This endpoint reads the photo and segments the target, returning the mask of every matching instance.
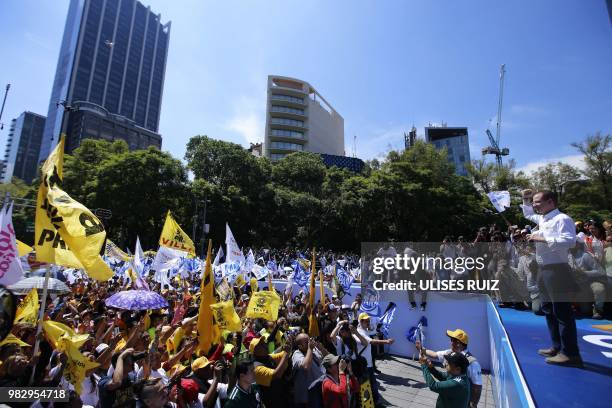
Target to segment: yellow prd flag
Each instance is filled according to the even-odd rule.
[[[310,337],[315,337],[319,335],[319,326],[316,318],[315,309],[315,277],[316,273],[315,266],[315,248],[313,248],[312,256],[311,269],[310,283],[309,300],[309,306],[310,312],[308,333]]]
[[[1,347],[7,344],[15,344],[19,346],[20,347],[31,347],[31,345],[21,340],[14,335],[9,333],[5,339],[0,342],[0,347]]]
[[[250,279],[250,283],[251,293],[257,292],[258,290],[258,284],[257,279],[253,277],[253,278]]]
[[[34,325],[37,323],[39,311],[39,300],[38,296],[37,289],[33,288],[23,300],[18,305],[14,322],[16,323],[20,322],[33,324]]]
[[[63,374],[64,378],[74,386],[75,390],[78,394],[81,394],[83,381],[87,371],[99,366],[100,364],[91,361],[80,352],[79,348],[82,344],[79,340],[64,334],[59,340],[59,349],[63,350],[67,357],[67,364]]]
[[[173,249],[187,252],[191,254],[195,254],[195,246],[190,238],[182,229],[172,216],[170,211],[168,211],[164,226],[161,233],[159,243],[162,246],[168,247]]]
[[[95,215],[87,208],[73,199],[61,189],[63,174],[63,165],[64,135],[42,166],[41,173],[42,181],[38,191],[35,221],[35,247],[37,261],[63,265],[74,267],[74,261],[69,265],[63,264],[70,251],[82,266],[89,276],[97,280],[106,281],[112,277],[113,273],[109,267],[102,259],[100,254],[106,235],[103,225]]]
[[[233,305],[233,301],[229,301],[221,302],[209,305],[212,310],[216,325],[220,331],[228,330],[232,332],[240,332],[242,329],[241,321],[235,310]]]
[[[361,402],[360,406],[364,408],[374,408],[375,406],[371,389],[371,385],[368,379],[361,384],[360,389],[360,398]]]
[[[245,285],[246,283],[244,276],[241,274],[239,274],[235,280],[233,284],[240,288],[241,287]]]
[[[16,240],[17,248],[18,252],[18,256],[21,257],[33,251],[34,249],[28,245],[24,243],[19,240]]]
[[[211,259],[212,241],[209,240],[204,274],[202,279],[199,311],[197,325],[199,349],[202,353],[207,354],[209,351],[212,344],[213,334],[213,315],[210,306],[214,300],[214,279],[212,271]]]
[[[278,311],[280,304],[280,297],[275,292],[269,291],[259,291],[252,294],[247,308],[246,317],[251,318],[262,318],[268,321],[276,321],[278,317]]]
[[[66,336],[70,338],[72,343],[79,349],[89,338],[89,334],[78,334],[71,328],[61,323],[49,320],[47,320],[42,323],[44,333],[55,349],[64,350],[62,347],[63,343],[61,341],[62,336]]]

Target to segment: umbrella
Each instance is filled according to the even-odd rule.
[[[159,294],[153,291],[141,290],[129,290],[116,293],[105,300],[105,304],[110,307],[128,310],[137,310],[160,309],[168,307],[168,302]]]
[[[24,295],[30,292],[34,287],[40,291],[43,291],[44,285],[45,277],[40,276],[25,278],[8,287],[13,293],[20,295]],[[48,294],[62,294],[72,292],[64,282],[54,278],[49,278],[48,287]]]

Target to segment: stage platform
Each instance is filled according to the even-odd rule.
[[[509,337],[510,342],[535,404],[539,407],[582,407],[587,408],[608,407],[612,406],[609,387],[612,386],[612,322],[608,320],[599,320],[587,319],[577,320],[579,347],[584,363],[584,368],[576,368],[556,366],[545,363],[544,357],[537,355],[537,349],[550,347],[550,343],[545,318],[529,312],[497,308],[499,315]]]

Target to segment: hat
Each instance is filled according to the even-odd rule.
[[[444,356],[444,357],[449,364],[457,367],[461,368],[462,372],[465,373],[469,364],[469,362],[467,358],[461,353],[457,353],[453,352]]]
[[[454,331],[447,330],[447,336],[453,339],[455,339],[467,346],[468,342],[468,336],[466,332],[460,329],[457,329]]]
[[[195,380],[186,378],[182,378],[180,381],[180,385],[183,392],[183,398],[186,402],[190,403],[195,401],[198,399],[199,387]]]
[[[334,355],[330,353],[325,356],[322,361],[322,366],[327,369],[336,364],[337,364],[340,358],[339,356],[334,356]]]
[[[262,341],[263,337],[256,337],[252,339],[249,345],[249,353],[253,354],[255,349],[260,342]]]
[[[192,362],[191,367],[192,371],[196,371],[200,369],[202,369],[206,367],[210,364],[210,362],[207,358],[203,356],[198,358]]]
[[[360,320],[369,320],[370,318],[370,316],[365,312],[363,312],[359,314],[358,319],[358,320],[362,321]]]
[[[335,305],[332,303],[331,303],[327,305],[327,308],[329,312],[334,311],[338,310],[337,309],[336,305]]]
[[[102,353],[107,349],[109,348],[109,345],[105,343],[100,343],[95,349],[95,351],[98,355]]]
[[[243,294],[241,297],[241,301],[242,300],[244,301],[249,300],[249,296],[247,294]]]

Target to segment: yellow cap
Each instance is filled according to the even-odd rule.
[[[466,345],[468,344],[468,336],[466,332],[460,329],[457,329],[454,331],[447,330],[447,335],[451,338],[455,339]]]
[[[203,356],[198,358],[192,362],[191,367],[192,371],[196,371],[203,368],[207,367],[210,363],[210,362],[207,358]]]
[[[260,342],[262,341],[263,337],[257,337],[252,339],[249,345],[249,353],[253,354],[255,349]]]
[[[359,314],[358,319],[359,320],[370,319],[369,315],[365,312],[361,312],[363,313]]]

